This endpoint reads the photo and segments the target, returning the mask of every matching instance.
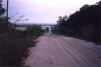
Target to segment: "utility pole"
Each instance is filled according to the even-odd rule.
[[[9,19],[8,16],[8,10],[9,4],[9,0],[7,0],[7,11],[6,15],[7,19],[7,24],[9,22],[8,19]]]

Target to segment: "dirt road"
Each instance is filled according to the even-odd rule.
[[[40,41],[38,42],[36,47],[32,47],[30,50],[30,55],[27,59],[26,61],[26,65],[30,66],[31,67],[100,67],[100,63],[101,63],[100,61],[101,59],[97,57],[99,57],[99,50],[93,43],[89,43],[85,41],[73,38],[66,37],[64,36],[60,36],[49,34],[45,34],[45,35],[38,38],[37,41]]]

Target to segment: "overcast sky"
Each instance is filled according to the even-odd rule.
[[[57,21],[59,16],[63,16],[65,15],[70,16],[68,15],[72,14],[85,4],[90,4],[88,5],[95,4],[97,2],[101,1],[99,0],[9,0],[9,5],[10,3],[9,8],[9,16],[11,16],[15,15],[15,18],[20,16],[23,15],[24,15],[24,19],[27,19],[25,18],[30,19],[26,22],[24,22],[22,21],[18,23],[29,23],[27,24],[31,23],[35,23],[39,24],[43,23],[50,24],[56,24],[56,20]],[[6,6],[6,0],[4,0],[4,6]]]

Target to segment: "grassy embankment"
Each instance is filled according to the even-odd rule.
[[[35,46],[35,41],[33,41],[35,38],[39,36],[39,35],[36,36],[33,31],[30,31],[30,29],[27,29],[27,31],[23,31],[17,30],[13,28],[10,26],[4,24],[0,24],[0,66],[23,66],[24,59],[25,60],[28,56],[28,48],[34,46]],[[35,32],[41,35],[43,34],[41,33],[43,33],[41,28],[38,29],[42,31],[41,32],[37,32],[37,31]],[[30,34],[32,34],[33,32],[33,35]],[[35,27],[34,25],[33,27]],[[30,33],[27,33],[28,32]]]

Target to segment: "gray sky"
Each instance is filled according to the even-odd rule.
[[[33,23],[42,24],[40,23],[44,24],[42,23],[51,24],[56,24],[56,20],[57,21],[59,16],[63,16],[65,15],[70,16],[68,15],[72,14],[85,4],[90,4],[88,5],[94,4],[99,1],[101,0],[8,0],[10,1],[9,4],[10,2],[9,9],[9,16],[11,16],[15,15],[14,18],[18,17],[22,15],[24,15],[24,16],[23,20],[24,18],[27,19],[25,18],[29,19],[28,21],[24,22],[22,21],[18,23],[24,23],[28,24],[26,23],[30,24]],[[6,0],[4,0],[4,6],[6,6]]]

